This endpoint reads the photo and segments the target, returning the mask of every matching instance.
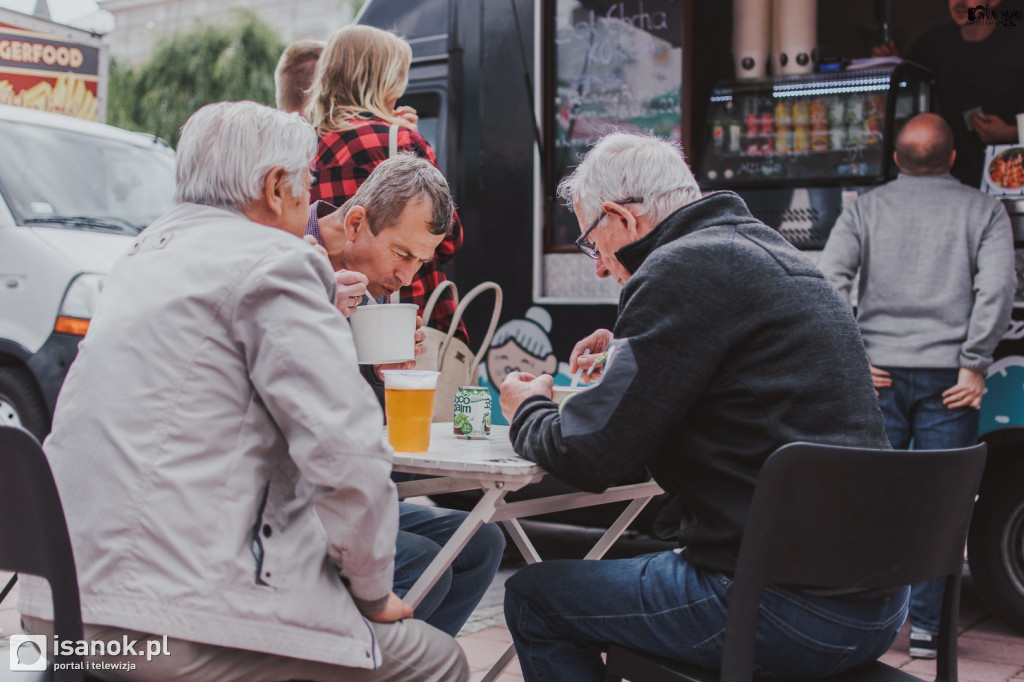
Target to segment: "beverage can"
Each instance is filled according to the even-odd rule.
[[[880,143],[882,138],[881,118],[877,116],[870,116],[865,120],[863,136],[863,143],[866,145],[876,145]]]
[[[827,104],[824,99],[813,99],[810,105],[810,124],[812,128],[824,128],[828,126],[828,119]]]
[[[828,101],[828,118],[830,126],[834,129],[845,124],[845,104],[842,98],[836,97]]]
[[[777,128],[775,135],[775,151],[781,153],[789,152],[793,150],[793,130],[790,128]]]
[[[740,153],[742,141],[741,138],[741,127],[738,121],[730,121],[728,128],[728,139],[727,148],[730,153]]]
[[[811,147],[810,138],[810,130],[806,127],[798,127],[794,129],[794,137],[793,150],[798,152],[803,151],[809,151]]]
[[[863,120],[865,112],[865,101],[864,97],[857,95],[851,95],[846,104],[846,114],[847,122],[851,124],[860,124]]]
[[[834,127],[829,130],[830,146],[831,149],[840,149],[844,148],[847,135],[847,132],[845,126]]]
[[[829,130],[824,128],[815,128],[811,130],[811,139],[810,143],[812,151],[821,151],[829,149]]]
[[[491,396],[488,388],[479,386],[460,386],[457,390],[454,401],[453,431],[455,436],[468,439],[486,438],[490,435],[491,419]]]
[[[775,124],[780,128],[784,128],[792,125],[793,121],[793,110],[792,103],[785,99],[781,99],[776,103],[775,110]]]
[[[797,100],[793,106],[793,122],[795,127],[805,127],[810,125],[810,102],[807,100]]]
[[[885,116],[885,111],[886,99],[884,95],[877,94],[868,96],[867,111],[867,115],[882,118]]]
[[[858,147],[862,145],[864,140],[863,127],[862,122],[848,126],[845,144],[846,148]]]
[[[715,150],[720,152],[723,148],[725,143],[725,127],[722,121],[718,120],[714,120],[712,127],[712,136],[713,146]]]

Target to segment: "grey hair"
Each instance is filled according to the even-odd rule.
[[[212,103],[200,108],[184,123],[176,152],[176,203],[188,202],[238,211],[242,211],[260,196],[268,173],[275,167],[284,167],[292,191],[297,194],[304,190],[304,182],[317,146],[317,137],[311,125],[298,114],[290,114],[250,101]]]
[[[654,136],[616,132],[604,136],[598,141],[572,173],[559,182],[557,194],[570,209],[581,211],[582,222],[587,223],[600,216],[602,203],[606,201],[615,202],[639,196],[645,200],[634,209],[636,215],[647,215],[653,226],[657,225],[677,209],[700,198],[700,189],[686,161],[682,146],[677,142]]]
[[[378,164],[353,196],[342,206],[343,214],[350,208],[357,205],[365,207],[372,235],[377,235],[383,230],[397,224],[401,214],[410,200],[418,198],[429,200],[432,205],[432,217],[428,223],[429,232],[436,235],[450,235],[452,228],[454,209],[449,187],[442,173],[428,161],[410,152],[402,152]]]

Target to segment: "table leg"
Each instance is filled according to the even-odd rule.
[[[501,522],[510,536],[517,548],[528,564],[536,563],[542,560],[533,543],[529,539],[521,525],[517,519],[508,519]]]
[[[630,502],[620,515],[609,527],[599,540],[583,559],[600,559],[608,550],[653,497],[637,498]]]
[[[446,568],[451,565],[458,554],[466,545],[472,536],[487,519],[491,518],[497,503],[501,501],[507,492],[503,487],[487,488],[484,494],[456,531],[452,535],[402,600],[414,608],[418,605],[429,591],[436,583]]]
[[[510,645],[508,649],[504,652],[497,662],[493,665],[481,679],[481,682],[492,682],[505,671],[512,661],[516,659],[516,654],[514,645]]]
[[[587,560],[600,559],[608,550],[653,497],[649,496],[632,500],[583,559]],[[540,562],[541,557],[517,520],[513,518],[501,522],[528,564]],[[503,673],[516,657],[515,646],[511,644],[498,660],[481,679],[481,682],[492,682]]]

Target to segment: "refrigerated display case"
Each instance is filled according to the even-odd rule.
[[[929,71],[913,63],[904,61],[876,68],[794,76],[720,82],[710,98],[698,177],[702,190],[731,189],[743,196],[754,215],[802,249],[821,249],[845,201],[896,176],[898,171],[892,159],[894,136],[911,116],[931,110],[933,81]]]

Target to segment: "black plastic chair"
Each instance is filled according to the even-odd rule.
[[[44,577],[51,587],[54,610],[54,634],[62,641],[76,641],[84,639],[76,571],[64,513],[48,462],[38,441],[28,432],[18,427],[0,426],[0,518],[5,520],[0,526],[0,569]],[[33,680],[52,680],[56,682],[79,682],[84,678],[82,669],[49,670],[35,675],[22,671],[10,671],[6,661],[0,664],[0,680],[10,679],[22,682]],[[57,654],[52,662],[82,664],[82,656]]]
[[[942,451],[889,451],[793,443],[780,448],[767,459],[758,480],[742,539],[727,621],[721,672],[669,661],[612,644],[608,653],[608,681],[661,682],[684,680],[695,682],[750,682],[753,678],[755,633],[762,590],[768,584],[879,589],[902,586],[946,576],[938,646],[937,682],[957,682],[957,626],[963,553],[973,506],[984,467],[986,445]],[[920,682],[917,677],[876,661],[828,678],[829,682],[868,680],[884,682]]]

